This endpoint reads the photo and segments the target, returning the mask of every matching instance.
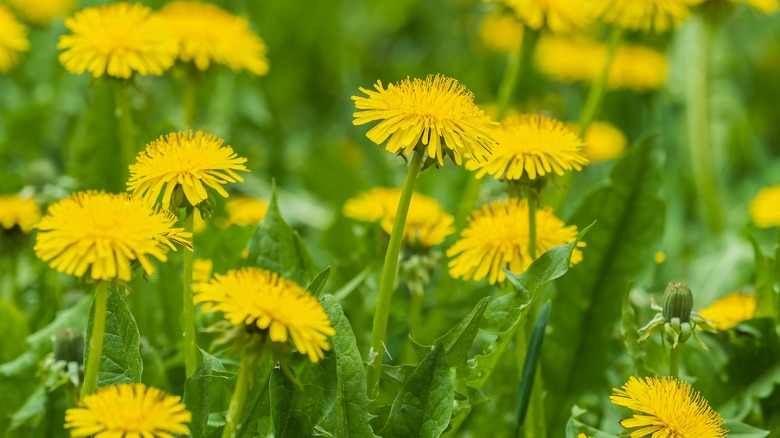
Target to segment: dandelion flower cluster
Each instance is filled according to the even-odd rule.
[[[71,429],[72,437],[119,438],[125,437],[170,438],[174,434],[188,434],[187,423],[191,422],[191,413],[186,410],[180,397],[167,395],[159,389],[140,384],[123,384],[101,388],[94,394],[84,397],[77,407],[66,410],[66,428]]]
[[[262,330],[266,330],[271,341],[286,343],[289,336],[300,353],[307,355],[312,362],[316,362],[324,358],[324,352],[330,349],[327,338],[335,334],[327,315],[318,300],[295,283],[276,274],[265,270],[250,267],[237,270],[232,270],[223,275],[216,274],[209,283],[197,283],[194,287],[194,302],[205,303],[204,311],[221,312],[228,321],[234,325],[255,325]]]
[[[52,19],[66,17],[75,7],[75,0],[10,0],[10,2],[20,13],[24,18],[34,23],[44,25],[48,24]]]
[[[512,9],[518,18],[530,28],[538,30],[545,26],[554,33],[570,33],[584,30],[593,20],[595,11],[595,0],[580,0],[576,1],[566,0],[500,0],[507,6]]]
[[[690,8],[703,0],[597,0],[603,21],[625,29],[647,32],[653,31],[661,33],[679,25],[690,13]]]
[[[226,222],[229,224],[234,224],[242,226],[257,226],[266,216],[268,209],[268,204],[261,200],[246,196],[237,196],[230,199],[225,206],[228,217]]]
[[[128,190],[151,201],[157,200],[159,194],[163,192],[162,206],[169,206],[175,188],[180,187],[190,205],[196,205],[208,198],[207,187],[213,188],[223,197],[229,197],[222,184],[244,181],[235,171],[249,172],[244,163],[248,160],[237,156],[231,146],[223,146],[223,140],[200,131],[194,133],[187,131],[173,133],[152,142],[137,156],[136,163],[130,166],[130,178],[127,184]]]
[[[584,153],[585,143],[562,122],[542,115],[525,115],[506,118],[494,133],[496,144],[492,152],[483,162],[469,161],[467,167],[472,170],[476,170],[479,178],[489,173],[496,179],[518,180],[525,175],[532,180],[553,172],[561,176],[566,171],[579,170],[589,162]]]
[[[41,219],[41,212],[34,198],[24,198],[18,195],[12,195],[10,196],[0,196],[0,225],[4,229],[9,230],[17,227],[24,233],[29,233]]]
[[[451,234],[455,231],[454,225],[454,218],[444,210],[442,206],[434,199],[418,193],[413,193],[404,229],[404,239],[408,245],[415,247],[431,247],[441,243]],[[386,233],[391,234],[401,194],[401,189],[380,187],[373,189],[347,201],[344,206],[343,211],[344,215],[357,220],[369,222],[379,222],[382,228]]]
[[[173,65],[178,49],[176,41],[151,9],[138,3],[127,3],[121,2],[102,6],[83,9],[65,20],[65,25],[73,33],[61,36],[57,48],[63,50],[59,57],[60,61],[70,73],[79,74],[88,71],[95,77],[106,75],[126,79],[136,73],[140,75],[160,75]]]
[[[185,1],[175,1],[165,5],[160,14],[179,44],[179,58],[184,62],[193,62],[199,70],[207,70],[212,62],[225,65],[235,71],[246,70],[256,75],[265,75],[270,67],[266,58],[266,44],[251,30],[248,21],[236,16],[213,4]]]
[[[468,226],[460,233],[460,238],[446,253],[451,259],[448,265],[450,274],[455,278],[462,278],[466,280],[479,280],[487,276],[490,284],[504,281],[506,277],[502,269],[506,268],[513,273],[520,273],[525,271],[533,261],[528,252],[529,231],[527,199],[520,200],[514,199],[495,201],[472,213],[468,220]],[[538,254],[575,240],[577,233],[576,226],[567,226],[554,215],[551,208],[547,207],[536,210],[536,246]],[[571,263],[576,264],[582,260],[582,252],[576,248],[572,255]],[[577,246],[585,246],[582,241]]]
[[[428,156],[442,165],[444,156],[451,153],[455,162],[460,165],[464,155],[480,161],[489,153],[493,145],[490,134],[495,125],[474,102],[474,96],[454,79],[436,75],[422,79],[407,79],[385,88],[379,80],[374,87],[376,91],[359,88],[368,97],[352,96],[358,111],[354,113],[353,125],[361,125],[376,121],[381,121],[367,132],[367,137],[378,145],[389,139],[385,149],[391,152],[410,155],[421,141],[427,148]]]
[[[727,436],[727,431],[721,427],[724,422],[720,415],[711,408],[707,402],[685,382],[668,377],[638,379],[632,376],[622,389],[615,389],[610,398],[613,404],[626,407],[634,411],[633,418],[622,420],[621,425],[629,432],[632,438],[650,437],[697,437],[718,438]]]
[[[0,4],[0,73],[8,71],[18,63],[20,53],[29,50],[30,44],[27,35],[28,29],[17,20],[11,12],[4,5]]]
[[[523,25],[512,15],[497,11],[485,16],[480,26],[480,38],[484,46],[491,50],[502,53],[516,53],[521,44],[523,36]]]
[[[176,218],[170,213],[153,208],[140,198],[125,194],[114,195],[102,192],[89,191],[75,194],[52,205],[37,227],[39,231],[34,248],[37,256],[57,271],[77,276],[83,276],[90,270],[89,277],[98,280],[118,278],[127,281],[131,279],[131,262],[137,260],[147,274],[155,273],[150,261],[150,255],[161,261],[166,261],[168,248],[176,250],[174,243],[191,249],[191,244],[186,240],[192,236],[178,228],[173,228]]]
[[[780,184],[761,189],[751,202],[749,210],[751,218],[757,227],[763,228],[776,227],[780,226]]]
[[[744,321],[749,320],[755,317],[756,305],[756,301],[754,295],[743,294],[739,292],[736,292],[716,301],[700,311],[699,314],[711,324],[715,328],[719,330],[726,330],[731,328]]]
[[[617,158],[625,151],[628,142],[626,137],[617,127],[605,122],[596,121],[591,123],[584,136],[585,148],[585,154],[591,162],[601,162],[611,160]],[[579,124],[573,123],[568,125],[574,132],[580,132]]]

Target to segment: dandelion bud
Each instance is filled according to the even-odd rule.
[[[693,297],[690,289],[685,283],[670,283],[664,294],[664,300],[663,315],[666,321],[672,321],[674,317],[679,319],[679,323],[685,323],[689,321],[691,316],[691,312],[693,307]]]
[[[54,345],[54,357],[56,361],[74,362],[80,365],[84,363],[84,339],[81,333],[72,329],[65,329],[55,338]]]

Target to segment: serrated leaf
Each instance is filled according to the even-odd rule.
[[[735,420],[727,420],[723,427],[728,430],[728,438],[764,438],[770,435],[770,431],[759,429]]]
[[[551,409],[549,429],[551,436],[560,435],[575,397],[590,391],[602,391],[607,384],[604,370],[610,366],[620,344],[613,338],[613,331],[621,315],[622,296],[628,283],[645,269],[654,267],[654,255],[663,234],[665,203],[657,195],[661,182],[660,166],[653,153],[652,142],[645,140],[636,146],[618,162],[612,170],[609,183],[597,188],[584,198],[568,222],[581,227],[596,220],[598,225],[588,236],[587,245],[583,250],[583,259],[575,269],[556,283],[557,294],[553,298],[553,306],[556,310],[550,319],[550,333],[543,356],[543,367],[548,394],[547,402]]]
[[[191,435],[194,436],[204,436],[207,430],[210,408],[212,379],[215,372],[225,372],[223,365],[217,358],[201,350],[202,358],[202,362],[193,375],[188,378],[185,383],[183,400],[185,405],[192,415],[192,420],[189,426]]]
[[[452,411],[454,395],[454,386],[450,377],[449,366],[444,348],[438,344],[423,360],[408,379],[394,401],[387,423],[380,433],[383,438],[435,438],[440,436],[448,426]]]
[[[325,286],[328,280],[330,274],[331,268],[329,265],[325,269],[318,273],[312,282],[307,286],[306,291],[315,297],[319,297]]]
[[[269,381],[271,374],[276,362],[272,355],[268,355],[263,362],[256,365],[252,378],[253,383],[248,395],[244,407],[239,424],[240,426],[236,432],[236,438],[254,438],[258,436],[270,436],[270,418],[271,412],[269,394]]]
[[[451,366],[460,367],[465,367],[472,347],[479,330],[479,324],[491,298],[487,297],[480,300],[475,306],[470,313],[459,322],[448,332],[434,342],[434,345],[441,344],[444,348],[449,362]]]
[[[134,319],[129,309],[121,296],[119,291],[113,284],[109,284],[106,313],[104,344],[99,369],[97,385],[99,387],[125,383],[140,383],[143,367],[140,351],[140,335]],[[94,305],[93,307],[87,327],[84,358],[89,358],[90,346],[88,341],[91,337],[92,332]]]
[[[375,437],[369,423],[372,417],[369,413],[365,372],[362,358],[357,348],[356,341],[349,322],[345,316],[339,303],[332,295],[325,295],[321,300],[324,308],[336,332],[331,340],[332,348],[332,355],[336,357],[336,368],[338,379],[336,402],[328,417],[328,422],[331,427],[330,431],[334,437]]]

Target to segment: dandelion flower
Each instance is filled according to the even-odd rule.
[[[583,433],[579,433],[577,438],[590,438],[592,437],[587,436]]]
[[[268,204],[264,201],[246,196],[238,196],[230,199],[227,203],[225,207],[228,215],[226,223],[230,224],[234,224],[242,226],[257,226],[265,217],[268,210]]]
[[[213,261],[209,259],[194,259],[193,264],[193,283],[203,283],[208,282],[211,277],[212,272],[213,268]]]
[[[10,2],[20,13],[24,18],[36,24],[45,25],[49,23],[52,19],[66,17],[75,7],[75,0],[10,0]]]
[[[521,44],[523,35],[523,25],[512,15],[498,11],[487,15],[481,23],[479,32],[480,38],[484,46],[490,50],[502,53],[516,53]]]
[[[623,133],[617,128],[607,122],[593,121],[584,136],[585,148],[585,154],[591,162],[601,162],[615,159],[621,155],[625,150],[627,146],[627,139]],[[573,123],[568,126],[575,132],[580,132],[579,124]]]
[[[133,73],[144,75],[160,75],[173,65],[178,49],[176,41],[151,9],[138,3],[127,3],[121,2],[102,6],[83,9],[65,20],[65,25],[72,33],[61,37],[57,46],[62,52],[58,58],[68,71],[75,74],[90,72],[94,78],[106,75],[126,79],[131,77]]]
[[[90,270],[89,277],[98,280],[117,278],[127,281],[131,279],[131,262],[136,259],[148,274],[155,273],[150,261],[150,255],[161,261],[166,261],[168,248],[176,250],[175,243],[191,249],[191,244],[186,240],[192,236],[178,228],[172,228],[177,219],[170,213],[153,208],[140,198],[125,194],[117,195],[92,191],[75,194],[52,205],[37,227],[39,231],[34,249],[37,256],[57,271],[81,277]]]
[[[756,303],[754,295],[749,295],[736,292],[716,301],[698,313],[711,324],[715,328],[719,330],[726,330],[731,328],[743,321],[749,320],[755,317]]]
[[[494,133],[496,144],[491,154],[482,162],[470,161],[466,167],[477,172],[479,178],[489,173],[496,179],[518,180],[525,174],[532,180],[552,172],[562,176],[564,171],[579,170],[589,162],[584,152],[585,143],[563,123],[554,119],[541,115],[525,115],[506,118]]]
[[[29,50],[30,44],[27,35],[28,31],[26,27],[16,20],[13,14],[4,5],[0,4],[0,73],[8,71],[18,63],[20,53]]]
[[[467,227],[460,233],[460,238],[446,253],[451,259],[448,264],[450,275],[467,280],[479,280],[487,276],[491,285],[505,280],[504,267],[514,273],[520,273],[525,271],[533,261],[528,252],[529,227],[527,199],[520,200],[514,199],[495,201],[470,215]],[[554,215],[550,206],[536,210],[536,247],[539,255],[550,249],[574,241],[577,235],[577,226],[567,226]],[[582,252],[576,248],[572,255],[572,263],[575,264],[582,260]],[[585,246],[582,241],[577,246]]]
[[[690,13],[690,8],[703,0],[597,0],[604,21],[624,29],[647,32],[653,30],[659,34],[679,25]]]
[[[71,437],[117,438],[127,437],[162,438],[170,438],[174,434],[189,434],[188,429],[185,424],[191,422],[191,413],[186,410],[179,396],[166,395],[161,390],[140,383],[136,384],[122,384],[100,388],[95,394],[89,395],[79,402],[79,407],[66,410],[65,427],[71,429]]]
[[[638,379],[632,376],[622,389],[615,389],[610,398],[613,404],[626,407],[634,411],[633,418],[621,420],[621,425],[629,432],[632,438],[651,437],[712,438],[726,437],[727,431],[721,427],[724,422],[720,415],[711,408],[707,402],[685,382],[676,380],[670,377]]]
[[[421,141],[427,148],[428,156],[442,165],[444,156],[451,153],[455,162],[461,164],[463,154],[481,162],[494,145],[489,133],[495,125],[473,101],[473,95],[454,79],[436,75],[421,79],[405,80],[385,88],[379,80],[374,87],[376,91],[359,88],[368,97],[352,96],[358,111],[354,113],[353,125],[361,125],[379,120],[382,121],[368,131],[367,137],[378,145],[389,139],[385,149],[395,154],[401,152],[409,156]]]
[[[566,0],[502,0],[503,3],[513,10],[517,17],[530,28],[538,30],[545,26],[554,33],[568,33],[582,31],[591,23],[594,17],[595,7],[595,0],[580,0],[576,1]]]
[[[10,230],[17,226],[23,233],[29,233],[41,219],[41,212],[34,198],[24,198],[18,195],[12,195],[10,196],[0,196],[0,225],[3,229]]]
[[[289,336],[300,353],[308,355],[312,363],[324,358],[324,351],[331,349],[326,338],[335,334],[327,315],[318,300],[295,283],[276,274],[265,270],[250,267],[229,271],[225,275],[216,274],[209,283],[197,283],[194,288],[194,303],[205,303],[204,311],[221,312],[228,321],[234,325],[255,325],[262,330],[267,330],[267,334],[271,341],[286,343]]]
[[[184,62],[193,62],[199,70],[207,70],[212,62],[225,65],[235,71],[246,70],[256,75],[265,75],[269,68],[266,56],[266,45],[251,29],[247,20],[233,15],[213,4],[186,1],[175,1],[165,5],[160,14],[168,27],[179,43],[179,58]]]
[[[750,216],[757,227],[764,228],[775,227],[780,226],[780,184],[764,188],[755,196],[750,205]]]
[[[229,196],[222,186],[229,182],[239,182],[244,180],[236,171],[249,171],[243,164],[248,160],[237,156],[231,146],[223,146],[223,140],[200,131],[194,133],[188,131],[173,133],[152,142],[137,156],[136,164],[130,165],[130,178],[127,184],[128,190],[149,200],[155,201],[164,188],[162,206],[168,206],[175,188],[180,186],[189,204],[195,206],[209,197],[205,187],[211,187],[224,197]]]

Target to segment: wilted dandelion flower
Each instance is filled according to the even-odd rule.
[[[148,200],[155,201],[163,191],[162,206],[169,206],[175,188],[180,187],[189,204],[194,206],[208,198],[207,187],[213,188],[223,197],[229,196],[221,185],[244,180],[236,171],[249,171],[243,164],[248,160],[237,156],[231,146],[223,146],[223,140],[200,131],[194,132],[186,131],[169,134],[148,144],[145,150],[139,153],[135,164],[130,165],[130,177],[127,183],[128,190]]]
[[[24,233],[29,233],[41,219],[41,212],[34,198],[24,198],[18,195],[11,195],[9,196],[0,196],[0,225],[4,229],[9,230],[17,227]]]
[[[576,1],[566,0],[500,0],[515,12],[518,18],[530,28],[537,30],[545,27],[556,33],[567,33],[580,31],[587,27],[594,18],[595,6],[595,0],[580,0]]]
[[[738,291],[716,301],[700,311],[699,314],[715,328],[719,330],[726,330],[731,328],[743,321],[749,320],[755,317],[756,305],[755,295],[742,294]]]
[[[697,5],[703,0],[597,0],[599,4],[599,10],[604,21],[624,29],[648,32],[652,30],[661,33],[679,25],[690,13],[690,7]]]
[[[487,276],[490,284],[504,281],[505,275],[501,269],[505,268],[514,273],[520,273],[525,271],[533,261],[528,252],[529,229],[528,220],[529,213],[527,199],[512,199],[495,201],[470,214],[467,227],[460,233],[460,238],[446,253],[451,259],[448,265],[450,274],[455,278],[462,278],[466,280],[479,280]],[[577,226],[567,226],[554,215],[550,206],[536,210],[536,243],[537,253],[541,254],[550,249],[573,241],[577,236]],[[581,250],[575,249],[571,261],[573,265],[582,260]],[[581,241],[577,246],[585,246]]]
[[[225,206],[228,217],[226,221],[229,224],[234,224],[242,226],[257,226],[266,216],[268,209],[268,204],[262,200],[246,196],[235,196],[228,201]]]
[[[722,426],[724,422],[721,416],[711,408],[707,402],[685,382],[676,380],[670,377],[638,379],[632,376],[622,389],[614,389],[610,399],[613,404],[626,407],[634,411],[633,418],[621,420],[621,424],[633,438],[649,437],[714,438],[725,437],[727,432]]]
[[[66,17],[75,7],[75,0],[10,0],[10,2],[20,13],[24,18],[34,23],[44,25],[48,24],[52,19]]]
[[[18,63],[20,53],[29,50],[30,44],[27,35],[28,31],[26,27],[18,21],[11,12],[4,5],[0,4],[0,72],[7,72]]]
[[[594,121],[589,126],[584,136],[585,148],[585,155],[589,158],[591,162],[601,162],[611,160],[620,156],[625,150],[627,146],[627,139],[623,133],[617,128],[609,123],[598,121]],[[574,132],[580,132],[579,124],[573,123],[568,125]]]
[[[354,113],[353,125],[360,125],[376,121],[381,121],[367,132],[367,137],[378,145],[389,139],[385,149],[391,152],[410,155],[420,142],[427,147],[428,156],[438,161],[442,166],[444,156],[450,154],[456,163],[461,164],[463,154],[480,161],[489,153],[493,145],[490,133],[495,125],[473,101],[475,97],[454,79],[438,75],[429,76],[425,80],[408,78],[396,84],[391,84],[385,89],[380,80],[374,87],[376,91],[359,88],[368,97],[352,96],[358,111]]]
[[[166,24],[179,43],[179,58],[184,62],[193,62],[198,69],[207,70],[212,62],[222,64],[235,71],[246,70],[256,75],[265,75],[269,70],[265,43],[251,30],[247,20],[233,15],[218,6],[207,3],[184,1],[175,1],[165,5],[160,13]]]
[[[561,176],[566,171],[579,170],[589,161],[584,153],[585,143],[563,123],[549,117],[534,114],[506,118],[494,132],[493,136],[496,141],[496,146],[483,162],[469,161],[467,168],[477,171],[477,178],[489,173],[496,179],[518,180],[525,175],[532,180],[553,172]]]
[[[131,437],[158,438],[170,438],[174,434],[189,434],[186,424],[191,422],[191,413],[186,410],[179,396],[167,395],[158,389],[139,383],[101,387],[96,393],[84,397],[77,407],[66,410],[66,428],[71,429],[71,436],[76,437],[114,438]]]
[[[274,342],[286,343],[290,336],[299,353],[307,354],[312,363],[324,358],[324,352],[330,349],[327,337],[335,334],[327,315],[318,300],[295,283],[272,272],[251,267],[232,270],[223,275],[217,273],[209,283],[198,283],[194,285],[194,303],[205,303],[204,310],[211,312],[221,312],[228,321],[234,325],[253,325],[266,332],[269,339]]]
[[[176,218],[168,212],[155,209],[140,198],[125,194],[118,195],[92,191],[77,193],[52,205],[37,227],[39,230],[34,248],[36,255],[57,271],[81,277],[88,273],[89,277],[98,280],[118,278],[127,281],[131,279],[131,262],[137,260],[147,274],[155,273],[150,261],[150,255],[165,262],[168,248],[176,250],[174,243],[191,249],[191,245],[187,240],[192,234],[183,232],[181,228],[173,228]]]
[[[780,185],[776,185],[761,189],[751,202],[750,207],[750,216],[757,227],[764,228],[775,227],[780,226]]]
[[[485,16],[481,24],[479,33],[481,41],[485,47],[496,52],[511,53],[517,52],[522,41],[523,35],[523,25],[512,15],[497,11]]]
[[[88,70],[94,78],[106,75],[127,79],[134,73],[142,75],[160,75],[173,65],[178,49],[176,41],[151,9],[139,3],[126,3],[122,2],[102,6],[83,9],[65,20],[65,25],[73,33],[61,36],[57,48],[63,50],[59,57],[60,61],[70,73],[80,74]]]

